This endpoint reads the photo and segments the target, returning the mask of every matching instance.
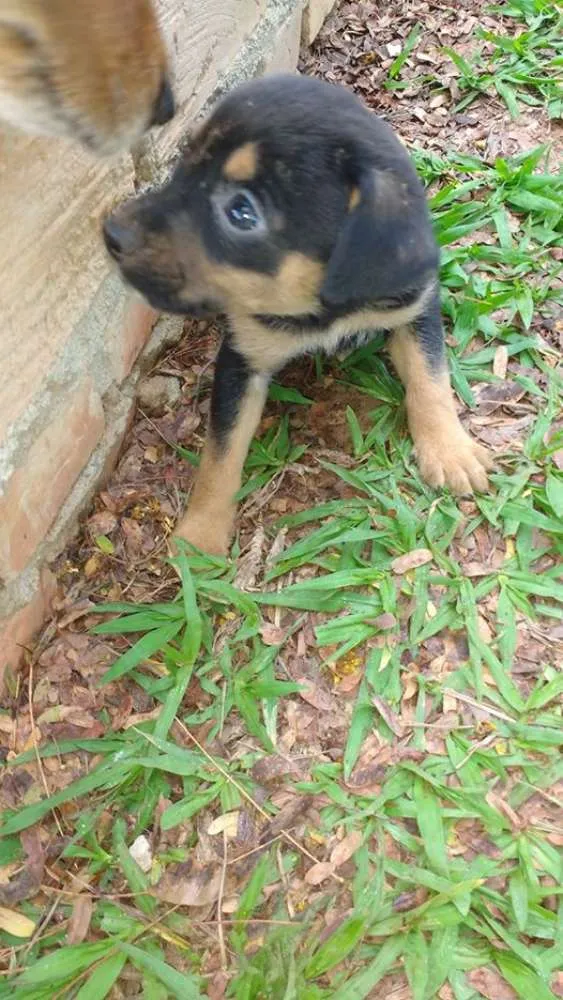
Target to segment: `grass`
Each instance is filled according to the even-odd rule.
[[[555,458],[563,446],[561,378],[556,350],[537,335],[536,318],[555,314],[560,263],[563,182],[550,168],[547,145],[508,161],[414,153],[428,187],[442,255],[443,309],[455,348],[450,355],[454,386],[467,407],[474,407],[479,391],[507,384],[494,372],[505,363],[525,420],[498,456],[492,492],[462,505],[446,493],[436,495],[420,480],[405,431],[401,390],[372,342],[329,368],[336,392],[365,400],[370,415],[347,406],[348,461],[312,456],[303,443],[294,443],[287,418],[253,444],[242,497],[275,482],[284,469],[309,463],[344,486],[347,494],[267,523],[270,541],[286,530],[288,543],[268,562],[261,589],[245,593],[236,584],[236,564],[185,552],[176,560],[181,586],[176,600],[148,605],[107,604],[97,633],[120,638],[122,651],[104,677],[105,684],[126,677],[152,698],[159,711],[131,728],[99,738],[41,746],[40,758],[86,754],[90,764],[76,783],[2,817],[0,866],[22,862],[20,833],[59,814],[72,829],[58,865],[80,877],[55,898],[57,921],[31,898],[0,916],[8,974],[0,984],[0,998],[100,1000],[135,973],[137,994],[153,1000],[227,995],[238,1000],[349,1000],[392,995],[391,985],[404,983],[412,1000],[474,1000],[495,995],[550,1000],[563,949],[560,828],[530,804],[559,804],[562,676],[544,643],[531,681],[512,672],[521,629],[547,631],[562,618],[563,475]],[[501,11],[518,25],[517,33],[479,36],[489,47],[469,63],[454,54],[469,101],[492,86],[515,114],[520,101],[543,104],[554,117],[561,112],[556,80],[561,58],[560,12],[546,0],[511,0]],[[301,813],[313,802],[302,838],[293,837],[295,817],[285,818],[259,768],[288,757],[279,746],[288,706],[305,690],[286,668],[286,649],[307,623],[323,680],[341,681],[359,675],[338,754],[312,754],[306,773],[282,777]],[[250,865],[228,858],[232,826],[243,813],[257,825]],[[219,823],[219,850],[194,867],[193,850],[211,816]],[[146,872],[129,850],[138,837],[154,831],[158,814],[158,847]],[[86,939],[69,945],[67,932],[80,904],[88,910]],[[311,401],[298,390],[275,385],[272,398],[307,408]],[[203,920],[188,903],[206,899],[234,902]],[[194,677],[205,694],[202,706],[185,703]],[[236,754],[219,752],[228,728],[238,734]],[[372,764],[361,755],[376,733],[380,746]],[[330,712],[314,690],[307,695],[314,710]],[[36,757],[31,750],[8,764],[11,769]],[[488,557],[467,555],[476,539]],[[369,782],[358,780],[358,765],[372,771]],[[171,872],[167,893],[152,891]],[[204,726],[205,745],[194,736]]]

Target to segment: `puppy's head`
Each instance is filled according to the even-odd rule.
[[[184,153],[172,179],[164,189],[124,204],[105,221],[104,234],[108,250],[117,261],[125,278],[158,309],[191,313],[203,304],[232,315],[300,316],[321,313],[328,308],[345,311],[419,290],[436,271],[437,255],[422,187],[405,151],[390,129],[346,90],[311,79],[289,75],[269,77],[246,84],[224,99]]]
[[[27,132],[77,139],[98,154],[109,154],[127,147],[153,124],[163,124],[171,118],[174,110],[173,96],[167,78],[167,58],[151,0],[3,0],[0,4],[0,118]]]

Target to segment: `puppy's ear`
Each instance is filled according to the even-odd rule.
[[[320,298],[327,306],[360,305],[397,296],[409,290],[418,288],[435,272],[438,265],[438,250],[434,239],[423,189],[418,179],[408,174],[404,176],[394,171],[370,167],[361,171],[351,195],[348,214],[328,264]]]

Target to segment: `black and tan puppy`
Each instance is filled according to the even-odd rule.
[[[105,223],[105,242],[127,280],[158,309],[191,314],[202,307],[227,314],[228,328],[217,358],[208,437],[187,512],[176,533],[207,552],[225,553],[230,539],[243,464],[262,412],[271,377],[292,358],[319,349],[330,352],[382,329],[387,331],[390,356],[405,387],[408,419],[421,473],[431,486],[447,486],[460,494],[487,487],[488,453],[469,438],[458,420],[445,360],[438,282],[438,255],[422,186],[408,156],[391,129],[346,90],[312,79],[290,75],[266,77],[243,86],[223,100],[185,153],[166,188],[122,205]]]

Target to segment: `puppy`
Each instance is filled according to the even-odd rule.
[[[26,132],[76,139],[97,154],[108,155],[129,147],[151,125],[163,124],[174,115],[174,101],[167,75],[167,57],[151,0],[0,0],[0,118]]]
[[[205,552],[223,554],[229,546],[244,460],[262,413],[270,380],[291,358],[320,349],[328,353],[367,338],[377,330],[388,331],[388,350],[406,391],[407,416],[421,474],[432,487],[446,486],[461,495],[487,486],[488,454],[467,435],[458,418],[445,360],[438,281],[439,256],[421,183],[405,150],[390,128],[360,103],[349,91],[310,78],[280,75],[249,82],[224,99],[184,153],[170,182],[162,190],[123,204],[105,221],[105,244],[126,279],[159,310],[190,314],[202,309],[225,313],[229,325],[217,358],[207,439],[187,512],[176,533]]]

